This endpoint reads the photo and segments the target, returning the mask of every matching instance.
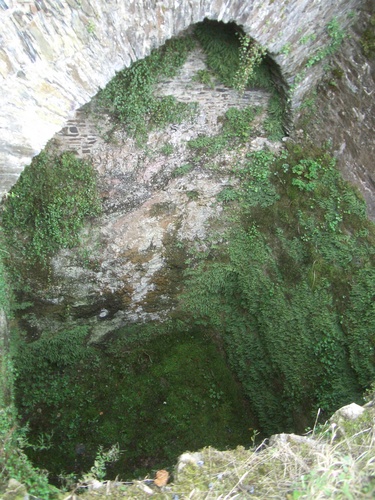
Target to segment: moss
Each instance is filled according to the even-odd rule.
[[[160,128],[169,123],[178,123],[195,113],[195,104],[178,102],[173,96],[165,96],[159,99],[153,95],[153,88],[161,77],[173,77],[179,68],[186,60],[188,54],[196,44],[190,35],[169,40],[162,48],[155,50],[146,58],[135,63],[130,67],[119,72],[104,89],[100,91],[97,97],[97,113],[107,112],[125,129],[129,135],[135,136],[139,144],[143,143],[150,130],[154,128]],[[165,145],[163,149],[165,154],[172,153],[171,145]]]
[[[161,307],[164,311],[167,303],[170,308],[175,308],[178,302],[178,294],[182,291],[183,275],[183,271],[186,267],[187,251],[187,245],[179,240],[177,235],[179,227],[178,222],[173,231],[166,232],[163,238],[164,253],[163,256],[166,265],[159,271],[154,274],[153,281],[153,289],[148,292],[141,304],[143,308],[146,312],[158,312]]]
[[[176,212],[176,207],[174,203],[168,202],[162,202],[158,203],[154,203],[151,207],[149,211],[150,218],[151,217],[156,217],[175,214],[174,213]]]
[[[151,482],[136,482],[123,486],[122,490],[128,498],[145,498],[152,493],[157,498],[170,498],[174,496],[191,499],[232,497],[262,499],[267,498],[317,498],[323,491],[327,498],[357,498],[363,500],[372,498],[375,491],[375,484],[371,474],[374,449],[373,437],[374,421],[365,429],[361,426],[353,428],[352,432],[361,432],[365,444],[358,447],[355,443],[356,436],[350,433],[339,443],[330,439],[330,430],[315,432],[310,436],[281,435],[274,438],[269,446],[264,443],[257,448],[247,449],[241,446],[229,451],[221,451],[208,447],[196,452],[182,455],[174,471],[171,483],[160,489]],[[102,489],[94,493],[100,497],[104,494],[105,484]],[[111,496],[116,498],[116,487],[112,485]],[[84,499],[94,498],[89,493],[82,495]]]
[[[199,196],[199,192],[195,190],[189,190],[191,191],[186,191],[186,194],[189,199],[189,200],[194,201],[198,200]]]
[[[90,163],[79,159],[72,153],[64,153],[60,155],[54,155],[43,152],[33,159],[32,164],[24,169],[17,183],[12,189],[5,201],[1,219],[6,246],[6,262],[12,275],[13,286],[25,292],[25,284],[33,280],[44,285],[50,280],[49,261],[52,255],[62,248],[71,248],[79,242],[79,234],[87,217],[98,216],[101,212],[101,204],[97,188],[97,177]]]
[[[0,242],[0,311],[1,319],[0,344],[0,467],[0,498],[20,498],[19,494],[27,491],[36,496],[47,500],[57,498],[59,492],[48,483],[48,476],[46,472],[35,467],[25,454],[21,444],[25,442],[26,429],[20,426],[14,400],[14,387],[16,371],[12,357],[14,345],[9,346],[7,327],[7,318],[11,313],[13,296],[4,267],[2,260],[3,255],[7,253],[4,247],[4,243],[1,237]],[[22,494],[22,499],[26,496]]]
[[[208,442],[214,442],[220,447],[247,441],[249,424],[251,417],[239,386],[232,377],[220,354],[208,336],[176,329],[171,325],[127,328],[107,338],[101,348],[87,347],[84,342],[88,332],[86,328],[78,328],[52,336],[46,335],[29,346],[21,341],[15,362],[19,375],[17,382],[17,402],[24,419],[29,420],[31,433],[27,436],[31,444],[38,444],[41,435],[49,435],[54,448],[44,450],[43,454],[29,447],[28,454],[41,467],[48,467],[52,476],[56,477],[63,470],[68,473],[89,471],[99,444],[106,448],[117,442],[123,451],[118,462],[107,468],[109,477],[119,476],[124,479],[145,474],[152,469],[171,467],[179,453],[190,447],[197,448]],[[37,364],[39,368],[36,374],[33,367]],[[66,436],[63,443],[60,435]],[[150,435],[150,425],[154,429]]]
[[[345,73],[343,69],[339,67],[336,67],[332,69],[332,75],[333,75],[335,79],[340,80],[342,79]]]
[[[189,315],[192,322],[206,329],[215,329],[221,333],[231,365],[244,385],[260,420],[262,429],[269,433],[290,429],[304,430],[318,405],[327,414],[349,400],[360,401],[363,390],[375,377],[373,322],[374,312],[369,302],[373,296],[373,275],[374,253],[371,247],[375,229],[366,219],[363,203],[341,178],[329,154],[313,145],[294,144],[277,156],[265,151],[250,154],[234,171],[241,182],[237,203],[225,206],[228,219],[233,224],[226,237],[226,247],[213,243],[201,257],[192,252],[181,302],[182,311]]]
[[[305,427],[315,405],[320,404],[325,414],[349,397],[358,397],[375,372],[370,352],[373,347],[371,305],[373,298],[371,242],[374,238],[373,228],[364,221],[364,204],[339,178],[328,155],[314,145],[289,144],[278,158],[268,152],[252,154],[233,171],[241,183],[240,189],[222,191],[219,201],[225,202],[232,230],[223,244],[205,242],[207,252],[193,253],[186,274],[187,293],[182,298],[175,322],[162,325],[135,325],[106,338],[100,349],[84,346],[87,329],[61,332],[56,337],[48,333],[32,345],[23,345],[19,354],[18,401],[24,417],[30,419],[34,445],[52,424],[58,435],[53,438],[64,459],[56,458],[56,449],[47,451],[42,458],[35,449],[29,454],[53,467],[56,474],[67,463],[81,471],[91,466],[98,445],[122,441],[125,452],[119,464],[107,467],[110,477],[142,475],[158,467],[171,467],[176,453],[203,445],[205,439],[219,446],[235,445],[230,402],[238,393],[238,383],[226,370],[227,359],[240,378],[265,430]],[[225,453],[207,447],[200,452],[201,459],[177,472],[169,491],[154,488],[156,495],[170,497],[171,492],[195,498],[235,495],[268,498],[281,494],[298,498],[316,487],[321,469],[309,443],[288,442],[256,452],[242,447]],[[145,134],[144,113],[153,118],[146,126],[161,126],[179,113],[172,100],[148,101],[154,79],[150,72],[160,58],[155,54],[143,64],[136,64],[131,71],[121,74],[103,99],[122,94],[121,107],[114,111],[131,133]],[[164,291],[173,304],[183,282],[182,276],[188,265],[186,245],[177,239],[177,227],[164,238],[166,269],[154,275],[155,289],[149,292],[141,305],[148,312],[158,312]],[[253,133],[251,123],[257,111],[248,107],[245,111],[230,110],[223,119],[223,133],[216,137],[200,137],[189,146],[209,156],[247,142]],[[101,303],[113,312],[128,305],[132,290],[126,287],[117,294],[106,294]],[[254,443],[247,404],[243,407],[244,424],[235,423],[237,436],[248,445]],[[128,498],[148,497],[141,482],[120,486]],[[175,206],[160,202],[149,209],[152,217],[174,214]],[[225,58],[233,49],[233,25],[219,32],[220,44],[231,46],[224,54]],[[152,257],[151,252],[125,256],[140,267]],[[168,53],[166,71],[172,74],[177,68],[173,50]],[[280,102],[269,102],[278,126],[282,115]],[[279,138],[283,131],[268,121],[265,126],[269,134]],[[194,166],[187,164],[175,169],[175,176],[187,174]],[[371,451],[364,429],[360,427],[360,445]],[[229,78],[230,58],[216,71]],[[331,35],[338,43],[343,36],[333,22]],[[237,413],[245,399],[241,396],[233,403]],[[81,317],[95,312],[89,307],[76,313]],[[346,434],[357,432],[358,427],[347,425]],[[113,499],[119,492],[106,483]],[[335,464],[331,465],[332,479],[338,476]],[[197,191],[186,192],[191,199],[197,199]],[[184,59],[186,46],[176,57]],[[172,153],[168,143],[162,152]],[[87,441],[82,457],[82,438]],[[210,30],[214,25],[208,21],[204,26]],[[367,415],[364,425],[372,425]],[[222,229],[223,219],[215,222]],[[341,487],[333,481],[335,492]],[[68,436],[62,444],[60,435]]]
[[[375,14],[370,17],[368,26],[363,33],[360,40],[364,54],[370,58],[374,57],[375,53]]]

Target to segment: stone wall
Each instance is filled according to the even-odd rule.
[[[97,114],[95,100],[76,114],[48,145],[50,149],[57,152],[73,150],[83,159],[90,158],[99,176],[99,186],[103,209],[102,216],[91,221],[80,234],[81,244],[75,248],[60,251],[53,257],[50,282],[38,284],[38,276],[29,275],[33,298],[39,304],[31,321],[34,331],[61,329],[61,317],[72,326],[80,322],[91,326],[91,342],[98,342],[109,332],[128,324],[165,320],[175,308],[181,288],[188,248],[202,249],[213,224],[216,238],[226,229],[222,203],[218,203],[217,196],[223,189],[235,185],[237,181],[232,174],[232,166],[241,162],[247,153],[267,147],[277,151],[281,144],[267,140],[263,124],[271,94],[264,90],[247,90],[241,95],[214,79],[211,87],[198,82],[194,77],[197,71],[207,69],[204,52],[198,46],[189,55],[185,63],[174,77],[162,81],[156,86],[155,94],[159,96],[171,95],[177,99],[195,104],[195,110],[192,116],[178,124],[170,124],[151,132],[140,145],[120,128],[112,132],[111,141],[104,139],[112,125],[109,117]],[[252,133],[246,148],[231,151],[227,150],[200,157],[197,151],[188,147],[186,142],[208,134],[214,135],[221,131],[223,114],[231,107],[240,109],[248,106],[260,108],[252,123]]]
[[[367,203],[367,212],[370,219],[375,220],[375,133],[375,102],[374,98],[375,78],[375,58],[366,57],[361,49],[361,39],[363,32],[370,24],[370,17],[375,14],[375,3],[371,0],[366,1],[358,18],[350,30],[339,52],[332,63],[332,70],[325,77],[312,97],[312,110],[315,115],[314,119],[302,124],[306,134],[316,143],[330,142],[338,162],[338,166],[344,177],[353,184],[357,186]]]
[[[249,0],[95,0],[0,0],[0,193],[4,193],[14,184],[24,166],[73,115],[74,111],[88,101],[114,76],[115,72],[150,53],[152,49],[161,45],[168,39],[182,32],[191,25],[206,18],[225,21],[234,21],[243,27],[247,33],[267,48],[270,56],[279,67],[285,86],[291,85],[296,75],[319,47],[328,42],[325,27],[335,16],[344,28],[351,20],[350,13],[362,3],[358,0]],[[292,107],[297,107],[306,92],[315,84],[322,71],[318,64],[309,70],[293,96]],[[302,37],[308,40],[306,44],[299,43]]]

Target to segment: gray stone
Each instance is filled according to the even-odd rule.
[[[0,107],[0,126],[3,143],[0,148],[0,166],[7,174],[0,177],[0,194],[6,192],[16,180],[19,171],[73,115],[74,111],[87,102],[120,70],[135,60],[145,57],[155,47],[162,45],[167,39],[184,31],[191,25],[206,18],[238,22],[251,37],[266,47],[271,57],[279,67],[284,88],[288,87],[303,67],[308,57],[329,41],[324,28],[335,16],[344,27],[351,22],[348,13],[361,4],[361,0],[318,1],[302,0],[287,2],[280,0],[269,2],[258,0],[247,2],[241,1],[182,0],[178,2],[151,3],[146,0],[111,2],[96,0],[77,2],[51,2],[30,15],[30,3],[16,0],[8,4],[2,1],[0,13],[0,35],[2,46],[0,65],[1,84]],[[297,107],[308,90],[314,87],[322,72],[322,65],[316,65],[308,71],[292,96],[291,107]],[[299,43],[301,36],[310,33],[317,35],[303,44]],[[287,45],[292,48],[287,55],[282,52]],[[23,79],[16,76],[21,70]]]
[[[336,411],[330,419],[329,422],[331,426],[332,432],[332,439],[336,440],[347,434],[348,425],[347,424],[359,418],[366,410],[362,407],[354,403],[345,406]]]
[[[362,415],[365,410],[363,407],[353,403],[350,404],[345,406],[336,411],[329,421],[332,423],[337,423],[341,420],[349,421],[357,419],[358,417]]]
[[[289,434],[283,433],[281,434],[272,435],[269,440],[269,446],[278,448],[282,446],[306,446],[313,449],[318,448],[322,448],[322,444],[318,441],[314,439],[307,436],[302,436],[294,434]]]
[[[75,150],[83,159],[89,154],[98,173],[102,198],[104,202],[104,216],[94,221],[82,231],[80,248],[60,251],[53,259],[53,277],[48,288],[38,289],[32,284],[37,298],[45,304],[46,317],[40,318],[34,325],[41,331],[47,328],[56,331],[62,318],[52,318],[57,306],[68,309],[72,315],[71,322],[84,321],[91,326],[91,343],[98,343],[110,332],[127,324],[155,320],[164,321],[175,306],[186,258],[184,246],[203,246],[210,221],[220,218],[223,207],[216,203],[216,196],[225,187],[232,186],[237,182],[231,175],[231,165],[238,163],[246,152],[226,152],[209,160],[205,159],[190,172],[180,176],[173,175],[177,167],[189,163],[192,153],[185,142],[201,135],[218,133],[221,127],[219,117],[231,107],[259,106],[266,110],[270,94],[264,91],[246,91],[242,96],[218,84],[213,90],[192,79],[197,70],[206,67],[201,50],[192,53],[178,74],[165,85],[161,83],[156,90],[157,95],[173,95],[177,98],[183,96],[191,102],[197,102],[197,112],[192,118],[174,126],[151,132],[146,144],[139,148],[133,140],[118,130],[115,144],[108,144],[97,134],[97,125],[104,130],[110,125],[104,116],[99,125],[90,114],[80,111],[52,141],[56,150]],[[259,150],[267,146],[277,149],[280,145],[267,141],[261,124],[265,113],[257,115],[253,125],[254,136],[249,145],[252,150]],[[164,144],[171,144],[174,148],[171,154],[162,153]],[[209,168],[207,161],[216,162],[221,167]],[[68,132],[73,130],[79,132],[75,137]],[[221,231],[225,230],[222,219],[220,221]]]
[[[29,500],[29,496],[27,492],[27,490],[25,486],[15,479],[11,478],[8,483],[7,488],[5,492],[2,497],[5,500]]]

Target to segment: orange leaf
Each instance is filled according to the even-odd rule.
[[[169,475],[168,471],[164,470],[160,470],[156,472],[156,477],[154,480],[154,484],[159,487],[162,487],[166,485],[168,481],[169,477]]]

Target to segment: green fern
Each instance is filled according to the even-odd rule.
[[[229,23],[225,24],[214,21],[205,20],[205,21],[196,25],[194,33],[205,52],[207,65],[213,70],[223,84],[232,87],[233,85],[233,79],[239,67],[239,52],[240,42],[237,35],[238,27],[235,23]]]
[[[181,305],[185,313],[189,314],[192,322],[209,331],[221,332],[229,361],[244,386],[258,417],[262,429],[267,433],[303,429],[307,424],[306,415],[320,406],[323,418],[348,401],[361,401],[362,391],[375,379],[374,294],[374,247],[375,229],[366,219],[363,203],[352,188],[342,180],[331,157],[313,146],[309,149],[293,144],[279,156],[264,151],[250,154],[246,162],[234,170],[241,183],[237,203],[226,205],[231,226],[225,247],[212,246],[199,258],[193,254],[186,276],[187,282]],[[314,183],[306,196],[305,183]]]
[[[46,263],[51,255],[59,249],[73,246],[77,243],[79,232],[83,225],[85,218],[99,215],[101,211],[101,205],[97,189],[97,177],[90,162],[80,160],[74,153],[64,153],[58,157],[43,152],[33,159],[32,164],[24,169],[17,183],[12,189],[6,199],[1,219],[8,252],[12,255],[12,261],[20,259],[29,262]]]
[[[155,50],[146,58],[136,62],[129,67],[119,72],[97,96],[98,114],[104,109],[111,113],[114,118],[125,127],[130,136],[135,136],[141,143],[152,128],[161,127],[170,122],[178,123],[192,114],[195,108],[188,103],[178,102],[174,97],[169,96],[159,99],[153,95],[155,85],[161,77],[173,77],[186,60],[188,54],[193,48],[195,43],[192,37],[176,38],[167,42],[162,48]]]

